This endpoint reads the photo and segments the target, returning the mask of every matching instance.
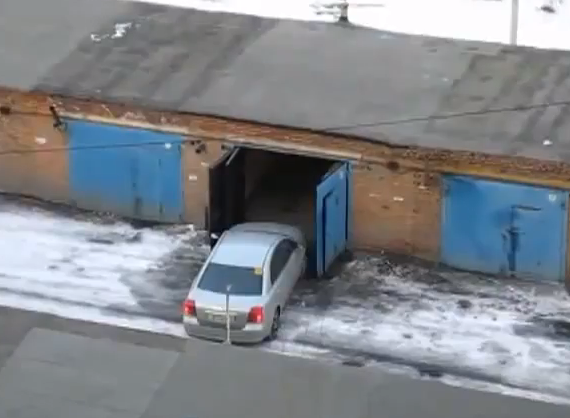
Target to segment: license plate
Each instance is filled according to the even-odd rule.
[[[226,315],[224,314],[208,314],[207,318],[208,318],[209,321],[219,323],[226,323]],[[232,317],[230,314],[230,322],[232,322]]]

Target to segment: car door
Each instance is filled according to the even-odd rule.
[[[289,254],[287,263],[284,269],[283,277],[286,296],[287,300],[298,280],[303,274],[306,266],[305,251],[297,242],[287,239],[284,244],[287,249],[288,254]]]
[[[273,282],[272,284],[275,288],[275,295],[276,303],[283,307],[287,304],[290,294],[294,287],[303,267],[302,262],[302,256],[300,255],[303,251],[295,241],[288,239],[284,239],[276,247],[272,261],[272,271],[271,275]]]
[[[286,240],[282,240],[277,245],[274,250],[271,260],[270,267],[270,285],[271,283],[270,297],[271,305],[275,308],[279,306],[283,307],[287,298],[287,275],[290,274],[288,266],[290,257],[291,256],[290,245]]]

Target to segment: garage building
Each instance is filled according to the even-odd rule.
[[[398,35],[347,26],[276,20],[109,0],[54,0],[43,6],[32,0],[9,0],[0,22],[0,190],[95,210],[111,211],[123,216],[161,222],[189,222],[217,233],[243,220],[290,222],[302,226],[311,240],[315,267],[321,275],[346,248],[405,254],[467,270],[554,282],[570,282],[568,263],[568,191],[570,187],[570,95],[570,53]]]

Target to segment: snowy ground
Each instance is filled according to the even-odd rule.
[[[416,266],[392,265],[384,258],[362,257],[348,264],[335,279],[324,282],[304,282],[296,290],[290,309],[286,312],[280,340],[261,347],[286,354],[340,361],[353,365],[389,368],[394,371],[441,379],[449,383],[562,402],[570,402],[570,298],[559,288],[522,286],[498,283],[471,275],[431,270]],[[182,336],[179,307],[207,251],[200,236],[189,227],[137,229],[123,223],[77,215],[63,216],[49,210],[5,202],[0,204],[0,304],[73,318]]]
[[[383,30],[411,34],[489,42],[510,43],[511,0],[349,0],[349,17],[352,24]],[[277,18],[332,22],[337,20],[339,9],[337,5],[344,0],[142,0],[152,3],[173,5],[209,11],[221,11]],[[550,49],[570,50],[570,2],[566,0],[520,0],[518,41],[519,45]],[[549,4],[555,5],[555,13],[544,12],[541,7]]]
[[[567,396],[570,392],[570,298],[560,289],[544,287],[538,291],[530,286],[517,290],[512,286],[457,272],[434,271],[415,266],[392,266],[383,258],[365,257],[352,262],[337,278],[326,284],[320,284],[317,291],[300,290],[297,296],[300,301],[291,316],[297,321],[297,325],[288,337],[295,341],[319,347],[333,347],[360,355],[364,359],[411,367],[427,375],[445,374],[519,388],[533,389],[559,396]]]

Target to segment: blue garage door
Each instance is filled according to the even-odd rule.
[[[350,220],[350,176],[351,172],[349,163],[339,163],[332,168],[317,187],[316,196],[315,231],[315,240],[316,272],[318,276],[324,274],[336,257],[346,249],[348,240]]]
[[[565,274],[567,209],[568,193],[560,190],[552,190],[524,185],[489,181],[459,176],[447,176],[444,180],[444,199],[442,211],[441,252],[442,262],[458,268],[494,274],[506,274],[522,278],[538,280],[563,281]]]
[[[72,198],[77,206],[86,209],[98,211],[108,211],[123,216],[146,220],[168,222],[178,222],[182,220],[183,208],[181,169],[181,136],[145,130],[79,121],[68,121],[69,145],[69,178]]]

